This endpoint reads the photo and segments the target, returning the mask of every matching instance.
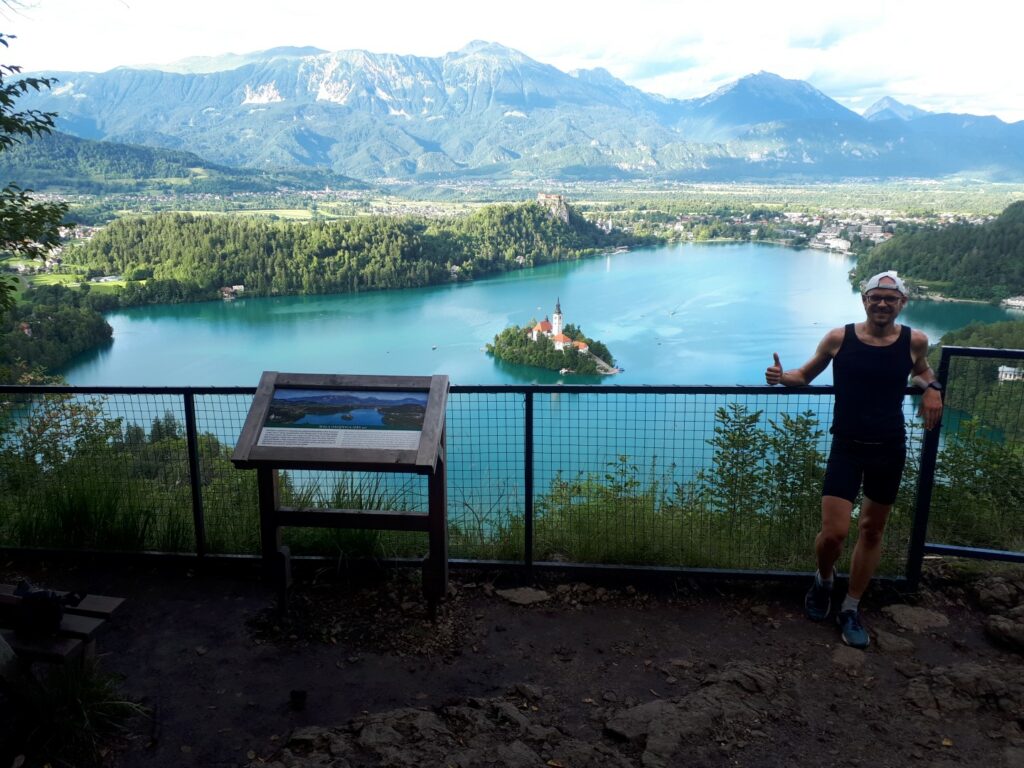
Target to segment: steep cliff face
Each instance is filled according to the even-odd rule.
[[[559,194],[553,194],[539,193],[537,197],[537,202],[547,208],[552,218],[559,220],[566,224],[569,224],[570,215],[568,206],[563,196]]]

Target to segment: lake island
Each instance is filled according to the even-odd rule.
[[[554,370],[562,374],[577,374],[584,375],[620,373],[609,350],[602,342],[587,337],[579,327],[565,323],[558,298],[550,320],[546,317],[541,321],[532,320],[527,326],[510,326],[495,336],[493,343],[486,345],[487,352],[497,358],[510,363]]]

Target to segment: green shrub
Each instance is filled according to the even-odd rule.
[[[7,765],[18,754],[26,756],[28,765],[98,766],[103,764],[103,747],[109,738],[124,731],[131,719],[147,714],[147,709],[120,693],[117,678],[99,670],[93,662],[86,662],[51,668],[42,680],[26,675],[4,683],[0,692],[0,709],[9,708],[4,720],[10,725],[10,742],[0,754]]]

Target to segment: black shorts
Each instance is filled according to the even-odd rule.
[[[892,505],[896,500],[906,459],[906,445],[903,439],[882,443],[863,443],[842,438],[834,438],[826,467],[822,495],[842,498],[854,503],[862,483],[865,496],[872,501],[884,505]]]

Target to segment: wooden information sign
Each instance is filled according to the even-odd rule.
[[[262,376],[231,460],[240,469],[257,469],[262,553],[267,570],[278,575],[283,605],[286,601],[290,570],[287,547],[282,547],[281,528],[285,526],[326,527],[423,531],[429,534],[429,552],[424,563],[424,591],[432,612],[447,590],[447,537],[445,415],[449,384],[447,376],[412,377],[283,373],[267,371]],[[390,473],[413,473],[428,477],[428,513],[393,510],[298,509],[281,506],[277,472],[282,469],[301,469]]]

